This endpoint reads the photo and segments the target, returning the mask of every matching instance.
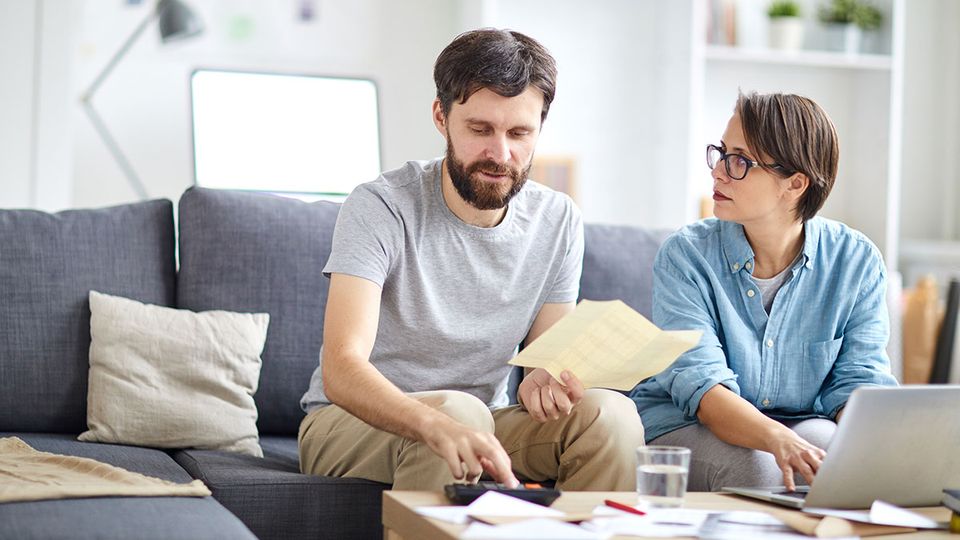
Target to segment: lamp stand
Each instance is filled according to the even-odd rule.
[[[100,86],[139,38],[157,15],[157,10],[151,9],[149,13],[114,55],[94,80],[88,89],[82,94],[80,99],[83,109],[100,137],[122,170],[129,184],[141,200],[145,200],[149,197],[146,189],[142,181],[134,170],[130,162],[122,151],[93,105],[92,98]]]

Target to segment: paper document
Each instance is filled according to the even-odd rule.
[[[636,516],[618,510],[610,509],[617,514],[611,517],[605,507],[597,507],[595,511],[596,517],[588,523],[583,524],[583,528],[619,536],[665,537],[696,537],[703,523],[713,512],[705,510],[679,509],[651,509],[646,516]]]
[[[929,529],[945,528],[944,525],[924,516],[880,500],[875,500],[869,511],[846,510],[819,508],[806,508],[802,511],[806,513],[823,516],[831,516],[859,522],[898,527]]]
[[[609,538],[609,534],[584,529],[576,525],[543,518],[537,518],[508,524],[495,526],[478,523],[474,523],[461,533],[459,538],[473,540],[527,540],[538,539],[561,540],[601,540]]]
[[[762,512],[746,511],[732,511],[712,515],[707,518],[699,532],[698,537],[703,540],[808,540],[810,536],[798,532],[774,517]],[[858,536],[846,536],[844,537],[835,537],[834,540],[858,540]]]
[[[676,358],[699,342],[702,331],[664,331],[621,301],[596,301],[582,300],[575,309],[547,330],[508,363],[533,368],[543,368],[559,381],[561,371],[566,369],[575,374],[587,389],[594,387],[629,390],[642,380],[659,373],[668,367]]]
[[[467,523],[472,516],[493,517],[527,518],[540,517],[561,517],[565,514],[560,511],[493,491],[488,491],[479,497],[467,506],[428,506],[418,507],[414,510],[419,514],[432,518],[459,524]]]
[[[502,517],[506,516],[517,517],[554,517],[563,516],[564,513],[558,510],[530,502],[494,491],[487,491],[466,507],[470,516],[495,516]]]

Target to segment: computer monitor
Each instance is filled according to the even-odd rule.
[[[377,88],[372,80],[322,76],[198,69],[191,75],[191,98],[195,183],[204,187],[259,191],[287,194],[346,195],[358,184],[375,179],[381,172],[379,121]]]

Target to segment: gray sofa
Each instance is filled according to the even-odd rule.
[[[327,281],[320,272],[327,258],[338,205],[329,202],[307,203],[268,195],[190,188],[179,201],[179,236],[175,238],[172,202],[160,200],[94,210],[73,210],[52,214],[27,210],[0,210],[0,436],[16,435],[39,450],[94,458],[135,471],[179,482],[202,479],[214,495],[206,498],[102,498],[0,504],[0,538],[312,538],[379,538],[382,491],[390,486],[369,481],[300,475],[296,437],[302,413],[297,405],[316,364],[322,338]],[[86,428],[86,400],[90,318],[87,294],[92,289],[149,303],[198,311],[217,309],[245,312],[267,312],[271,315],[256,400],[263,458],[196,449],[168,450],[78,442],[75,437]],[[592,300],[620,298],[649,317],[652,261],[664,233],[629,227],[588,225],[581,296]]]

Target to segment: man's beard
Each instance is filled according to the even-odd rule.
[[[466,166],[457,158],[448,135],[446,158],[447,168],[454,187],[461,198],[474,207],[480,210],[494,210],[506,207],[509,202],[522,188],[526,181],[531,165],[529,164],[522,170],[514,169],[506,165],[502,165],[490,160],[477,161]],[[473,177],[481,171],[494,174],[506,174],[510,181],[508,188],[504,191],[502,182],[489,182]]]

